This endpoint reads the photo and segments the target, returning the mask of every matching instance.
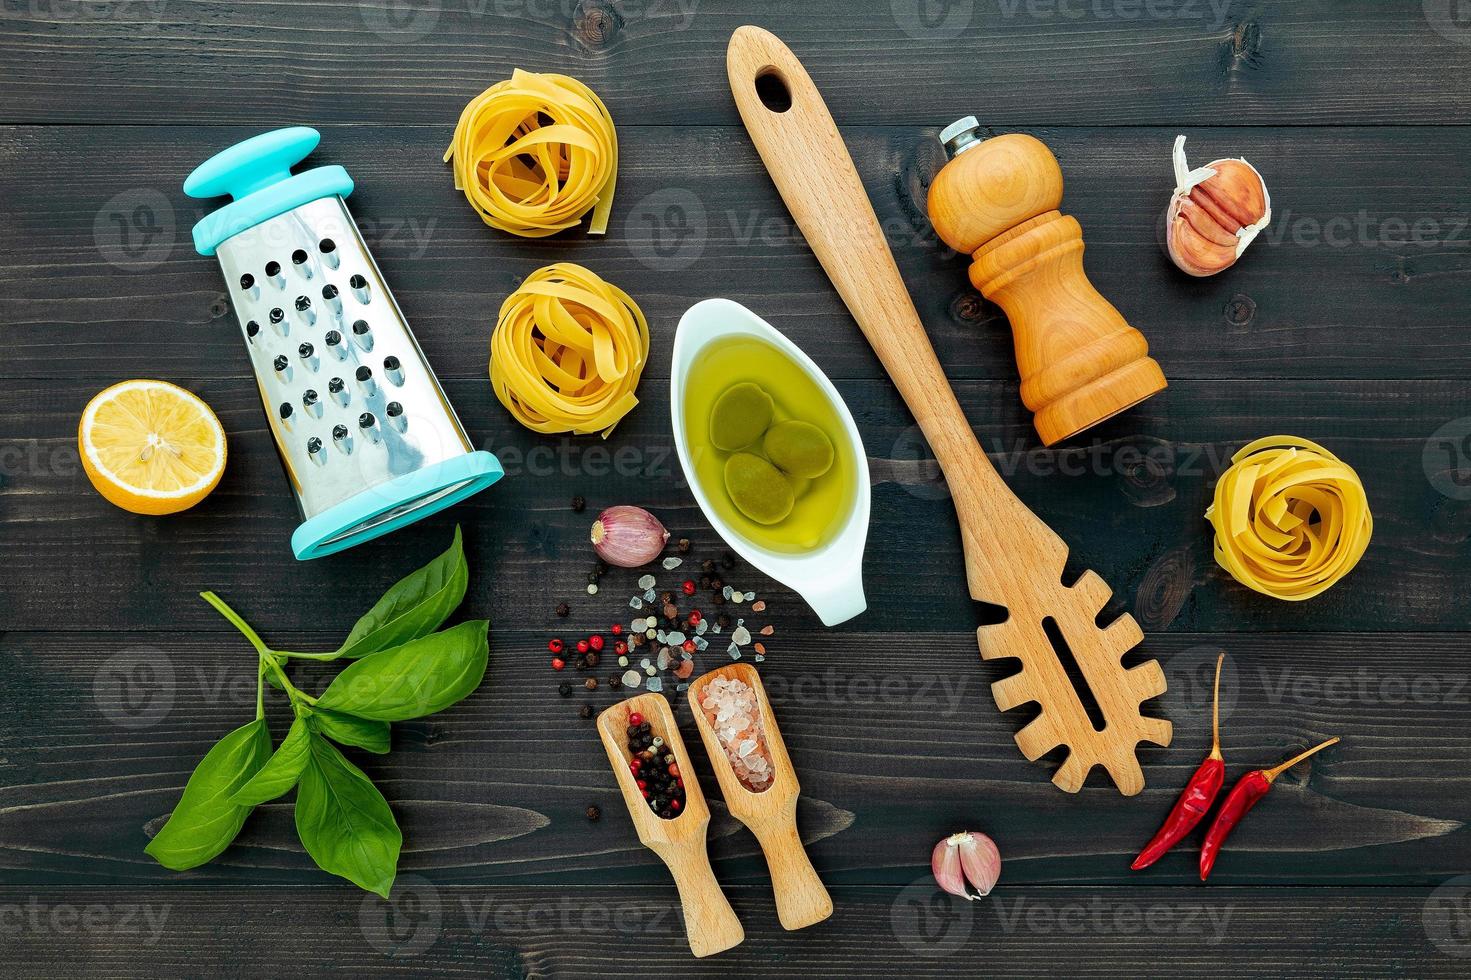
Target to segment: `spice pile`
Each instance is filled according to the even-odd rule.
[[[671,819],[679,814],[684,807],[686,794],[683,779],[673,752],[661,737],[653,734],[651,724],[636,711],[629,715],[627,731],[630,770],[643,797],[655,813],[663,819]]]
[[[569,667],[584,673],[602,667],[610,648],[616,669],[604,681],[610,690],[637,688],[666,693],[686,691],[695,670],[695,655],[722,641],[728,658],[741,660],[749,650],[756,662],[763,662],[768,651],[761,639],[775,634],[771,624],[753,627],[733,607],[744,607],[757,614],[767,611],[767,604],[752,591],[729,585],[723,577],[736,568],[736,558],[728,550],[718,559],[702,560],[698,579],[685,577],[676,588],[660,589],[659,580],[652,572],[641,574],[625,606],[635,614],[628,624],[613,622],[607,629],[570,642],[561,637],[552,637],[547,644],[553,671],[562,671]],[[680,538],[672,544],[676,553],[663,558],[659,566],[672,574],[692,563],[687,557],[692,547],[689,538]],[[587,595],[600,596],[610,566],[600,559],[587,577]],[[562,602],[554,609],[558,618],[570,618],[573,610],[568,602]],[[588,675],[581,685],[590,692],[600,688],[599,678]],[[572,696],[573,683],[561,682],[558,689],[563,698]],[[578,710],[582,718],[592,718],[596,710],[586,703]],[[571,501],[574,512],[585,510],[585,500],[579,496]],[[720,610],[711,615],[701,610],[700,605]]]
[[[769,788],[774,778],[773,764],[763,731],[759,705],[754,690],[742,680],[717,675],[699,691],[699,706],[709,722],[735,774],[744,787],[755,792],[761,792]]]

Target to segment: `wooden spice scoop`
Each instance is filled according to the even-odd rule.
[[[688,693],[697,725],[730,812],[753,832],[762,848],[770,870],[779,919],[784,929],[795,930],[820,922],[832,915],[833,903],[803,847],[796,824],[796,806],[801,789],[758,673],[750,664],[732,663],[702,676],[690,686]],[[775,774],[772,784],[759,793],[743,786],[730,763],[713,728],[700,705],[699,694],[710,681],[722,677],[743,682],[753,688],[759,706],[761,725]]]
[[[690,947],[696,958],[715,954],[742,943],[745,931],[714,876],[705,844],[710,814],[668,702],[661,693],[647,693],[608,707],[598,718],[598,730],[639,839],[665,863],[674,878],[679,893]],[[657,816],[643,797],[629,768],[630,755],[627,749],[627,728],[630,714],[639,713],[674,752],[687,796],[681,813],[670,820]]]
[[[774,34],[746,25],[735,31],[728,46],[727,66],[733,94],[746,128],[793,218],[910,409],[939,462],[958,515],[970,594],[973,599],[1007,607],[1007,621],[979,628],[978,641],[983,659],[1019,658],[1023,670],[992,684],[992,694],[1003,712],[1035,700],[1042,712],[1016,733],[1015,740],[1026,758],[1036,760],[1060,745],[1070,750],[1052,781],[1067,792],[1078,792],[1093,766],[1103,766],[1124,795],[1137,794],[1145,784],[1135,750],[1142,741],[1168,746],[1172,732],[1169,721],[1141,715],[1140,703],[1165,692],[1167,680],[1154,660],[1124,670],[1120,659],[1144,637],[1136,622],[1127,613],[1101,629],[1096,620],[1112,593],[1099,575],[1087,571],[1071,586],[1061,581],[1069,550],[1065,542],[1010,491],[987,458],[953,393],[905,286],[866,191],[820,92],[795,55]],[[1049,631],[1049,622],[1065,643],[1105,719],[1096,729],[1073,686]],[[790,100],[762,99],[771,88],[785,91]]]

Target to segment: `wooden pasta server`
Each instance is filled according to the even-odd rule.
[[[661,694],[647,693],[607,708],[597,719],[599,733],[639,839],[665,863],[674,878],[680,898],[690,947],[696,957],[708,956],[736,946],[744,940],[744,930],[717,881],[708,857],[706,840],[710,814],[668,702]],[[667,820],[654,812],[645,798],[630,767],[630,718],[642,718],[660,740],[672,750],[683,782],[684,798],[676,814]]]
[[[786,930],[795,930],[820,922],[832,915],[833,903],[803,847],[796,823],[796,806],[801,789],[758,672],[750,664],[733,663],[701,676],[689,689],[690,703],[703,741],[730,812],[753,832],[762,848],[770,870],[779,920]],[[770,778],[759,780],[760,789],[753,789],[735,770],[717,729],[723,726],[709,717],[701,701],[711,686],[730,681],[741,682],[752,690],[759,718],[757,730],[745,736],[757,744],[750,747],[747,756],[759,756]],[[739,742],[732,748],[739,756],[742,746]]]
[[[1032,761],[1061,746],[1069,750],[1052,781],[1067,792],[1079,791],[1092,767],[1102,765],[1124,795],[1138,794],[1145,782],[1135,751],[1141,741],[1167,746],[1173,733],[1169,721],[1142,715],[1141,703],[1166,691],[1165,675],[1155,660],[1124,669],[1121,658],[1144,638],[1136,622],[1127,613],[1103,628],[1095,621],[1112,594],[1107,584],[1090,570],[1069,586],[1062,581],[1068,546],[1006,487],[970,428],[941,367],[902,280],[860,178],[821,95],[800,62],[778,37],[750,25],[733,33],[726,61],[733,92],[746,128],[795,221],[912,412],[942,468],[959,518],[970,596],[1008,609],[1007,621],[978,629],[979,648],[984,659],[1018,658],[1023,669],[991,685],[996,702],[1003,712],[1037,701],[1041,713],[1014,735],[1022,754]],[[1074,658],[1104,718],[1096,729],[1067,675],[1061,645]],[[762,99],[771,90],[784,91],[785,99]]]

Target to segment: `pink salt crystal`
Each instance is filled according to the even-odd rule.
[[[763,612],[767,607],[765,600],[759,600],[752,604],[751,610],[755,612]]]
[[[674,673],[677,678],[682,680],[688,678],[692,675],[694,668],[694,660],[682,660],[674,667]]]
[[[770,625],[765,626],[759,631],[761,635],[769,636],[774,634],[774,627]]]
[[[763,644],[757,641],[754,645],[754,649],[756,653],[764,655],[767,651]]]
[[[733,771],[744,786],[757,792],[768,788],[774,777],[769,750],[762,733],[760,711],[753,688],[741,681],[718,676],[702,689],[699,699],[701,709],[710,723]]]

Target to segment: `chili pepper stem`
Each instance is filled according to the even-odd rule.
[[[1305,751],[1272,769],[1262,771],[1262,775],[1270,785],[1279,775],[1320,751],[1341,741],[1339,737],[1333,737],[1312,748]]]
[[[1207,758],[1224,761],[1220,748],[1219,727],[1219,693],[1221,674],[1226,653],[1222,652],[1218,657],[1215,674],[1213,693],[1213,738],[1212,749]]]

